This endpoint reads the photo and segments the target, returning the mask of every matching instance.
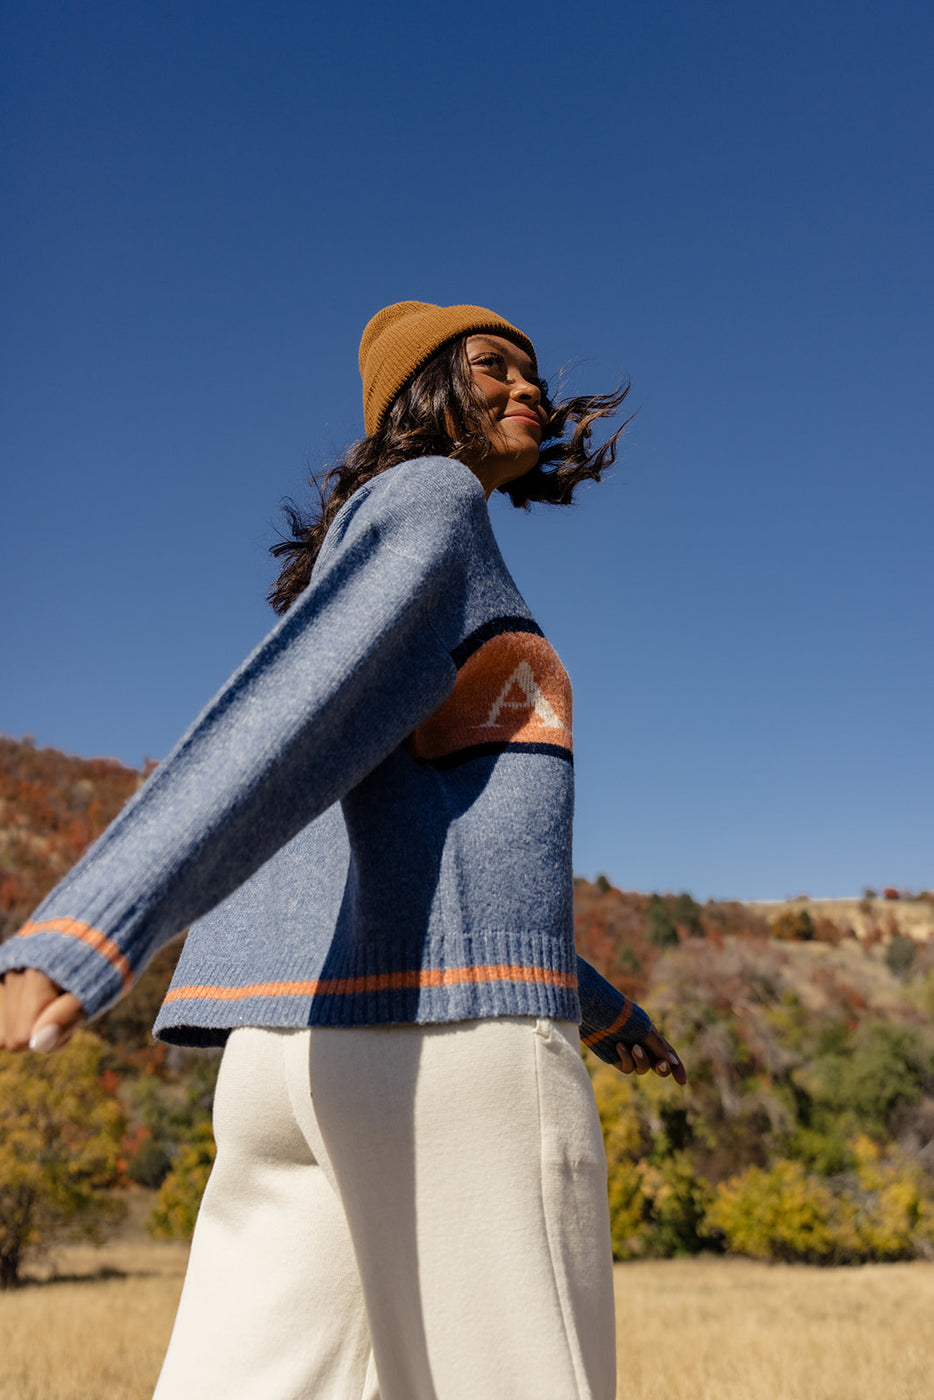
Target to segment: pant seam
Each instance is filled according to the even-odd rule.
[[[304,1047],[301,1062],[305,1068],[306,1087],[302,1092],[307,1095],[312,1104],[311,1117],[315,1122],[309,1068],[311,1029],[306,1029],[282,1036],[282,1064],[288,1099],[297,1126],[307,1144],[317,1169],[321,1171],[330,1189],[341,1203],[345,1218],[347,1218],[342,1196],[320,1129],[316,1134],[318,1142],[311,1142],[305,1120],[307,1108],[303,1100],[296,1102],[297,1087],[293,1083],[295,1067],[291,1050],[297,1041]],[[364,1373],[359,1400],[367,1400],[368,1396],[378,1400],[379,1386],[372,1341],[371,1331],[369,1360]],[[377,1391],[372,1390],[370,1371],[372,1366]],[[356,1245],[351,1231],[350,1241],[356,1261]],[[366,1313],[365,1296],[362,1301]],[[367,1314],[367,1323],[369,1331],[369,1319]],[[358,1276],[360,1271],[357,1260]]]
[[[539,1125],[539,1176],[542,1213],[555,1293],[562,1319],[566,1346],[579,1400],[584,1400],[589,1393],[588,1387],[582,1383],[582,1360],[579,1354],[579,1346],[575,1347],[572,1340],[577,1334],[569,1318],[567,1304],[560,1282],[553,1240],[553,1228],[546,1200],[544,1152],[545,1141],[543,1089],[539,1061],[539,1047],[533,1044],[533,1061],[536,1085]]]

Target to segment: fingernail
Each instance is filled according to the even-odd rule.
[[[677,1066],[680,1062],[676,1054],[672,1050],[668,1055],[668,1059],[671,1064]]]
[[[667,1075],[669,1072],[669,1064],[663,1060],[657,1063],[656,1068],[658,1075]]]
[[[633,1056],[641,1060],[644,1056],[645,1053],[640,1045],[633,1045],[631,1049]]]
[[[53,1050],[60,1038],[60,1027],[54,1023],[48,1023],[32,1035],[28,1045],[31,1051],[43,1053]]]

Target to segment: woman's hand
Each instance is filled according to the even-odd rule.
[[[685,1086],[687,1077],[683,1064],[671,1045],[654,1027],[640,1044],[629,1047],[621,1043],[617,1045],[620,1070],[624,1073],[635,1073],[641,1075],[652,1069],[661,1077],[671,1076],[679,1085]]]
[[[29,1048],[40,1052],[63,1047],[86,1018],[81,1003],[38,970],[8,971],[0,981],[0,1048],[17,1051]]]

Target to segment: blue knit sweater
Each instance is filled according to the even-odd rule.
[[[235,1025],[289,1027],[441,1022],[498,1015],[528,1015],[583,1021],[583,1040],[613,1063],[615,1042],[637,1043],[651,1027],[648,1016],[574,955],[571,844],[573,781],[570,685],[566,673],[519,595],[494,540],[482,487],[468,467],[447,458],[424,458],[398,466],[357,491],[330,527],[308,588],[91,849],[0,953],[0,970],[37,966],[97,1015],[126,990],[158,947],[195,920],[155,1031],[176,1044],[219,1044]]]

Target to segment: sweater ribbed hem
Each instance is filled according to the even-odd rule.
[[[541,935],[495,933],[463,940],[458,956],[443,964],[413,957],[407,965],[388,966],[384,947],[357,949],[325,966],[316,978],[298,975],[271,982],[235,977],[210,985],[176,980],[166,998],[154,1028],[157,1037],[178,1044],[222,1043],[231,1028],[247,1025],[286,1028],[319,1026],[443,1023],[468,1019],[521,1015],[580,1021],[576,961],[570,941]]]

